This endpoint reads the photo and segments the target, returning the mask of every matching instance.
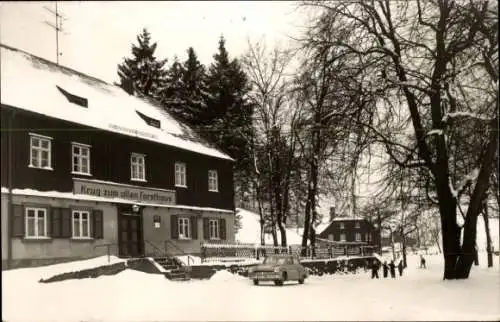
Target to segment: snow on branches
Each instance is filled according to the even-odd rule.
[[[490,122],[494,120],[494,118],[488,117],[483,115],[467,112],[455,112],[451,113],[446,113],[443,117],[441,122],[445,123],[449,122],[449,120],[457,118],[470,118],[482,121]]]

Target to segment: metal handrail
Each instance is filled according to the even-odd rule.
[[[92,248],[95,250],[96,248],[103,247],[107,247],[107,251],[108,265],[110,262],[110,247],[112,246],[116,246],[119,244],[117,243],[109,243],[105,244],[96,245]]]
[[[187,256],[188,260],[188,267],[190,267],[191,263],[190,265],[191,260],[192,260],[194,264],[194,258],[193,258],[183,250],[179,247],[173,243],[168,240],[164,240],[164,245],[165,251],[168,255],[167,249],[167,245],[171,245],[172,246],[178,250],[184,255]]]

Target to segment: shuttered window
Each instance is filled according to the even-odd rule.
[[[47,225],[47,208],[43,208],[25,207],[25,238],[48,238]]]
[[[90,231],[90,213],[87,211],[74,210],[72,213],[72,238],[91,238]]]
[[[189,218],[183,217],[179,218],[178,219],[178,238],[181,239],[190,239],[191,237],[190,221]]]
[[[219,221],[216,219],[210,219],[209,222],[209,238],[212,239],[220,239],[219,226]]]

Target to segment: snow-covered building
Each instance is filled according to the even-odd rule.
[[[319,225],[316,229],[316,233],[319,238],[330,241],[330,242],[364,244],[372,246],[379,246],[380,235],[377,227],[366,219],[361,217],[353,217],[337,216],[333,207],[330,211],[330,221],[327,223]]]
[[[109,247],[111,253],[123,257],[137,257],[149,255],[165,249],[172,253],[199,253],[202,241],[212,239],[234,241],[234,212],[233,159],[199,138],[187,127],[176,120],[154,103],[127,93],[118,87],[19,50],[0,44],[1,152],[1,187],[2,268],[31,265],[104,255]]]

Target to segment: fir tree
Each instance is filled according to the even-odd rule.
[[[164,84],[166,76],[166,71],[164,67],[166,60],[158,60],[154,55],[158,43],[151,43],[151,36],[147,29],[143,29],[141,33],[137,37],[138,45],[132,44],[132,58],[124,58],[123,63],[118,65],[118,75],[120,79],[121,85],[129,94],[132,87],[139,91],[142,94],[150,97],[157,98],[160,91]]]
[[[188,57],[186,61],[184,62],[182,71],[183,73],[182,78],[184,87],[182,95],[186,104],[185,117],[187,123],[196,127],[201,125],[205,117],[207,102],[209,95],[207,91],[205,66],[200,63],[194,50],[191,46],[187,51]]]
[[[174,59],[174,61],[170,67],[167,72],[167,78],[166,83],[164,87],[161,92],[161,102],[167,111],[175,117],[182,121],[186,121],[183,116],[185,115],[184,111],[186,102],[185,103],[183,92],[184,92],[183,73],[183,67],[176,56]]]
[[[207,100],[207,112],[205,116],[207,122],[204,131],[205,137],[216,144],[224,151],[236,160],[235,169],[235,182],[236,194],[241,195],[247,190],[252,169],[251,148],[253,133],[252,121],[253,107],[246,97],[250,89],[246,75],[243,71],[237,59],[230,60],[225,45],[225,41],[222,36],[219,41],[219,50],[214,56],[214,60],[209,69],[207,77],[208,88],[210,95]]]

